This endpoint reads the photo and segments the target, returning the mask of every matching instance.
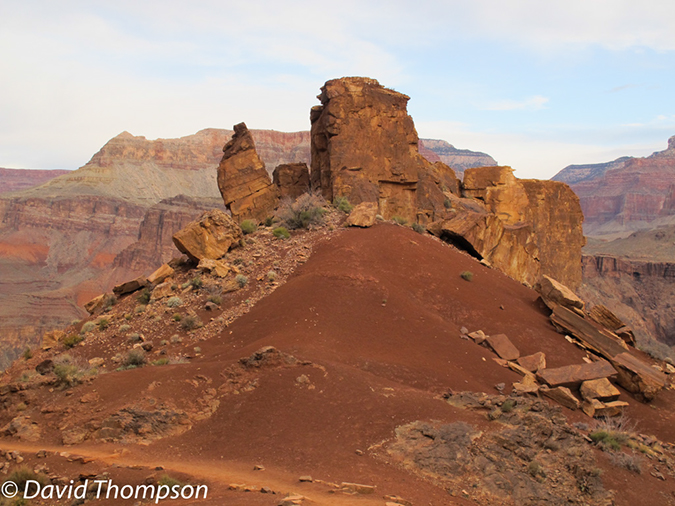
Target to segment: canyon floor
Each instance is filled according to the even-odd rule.
[[[461,328],[507,335],[523,355],[545,352],[549,367],[581,363],[587,354],[554,330],[538,294],[447,244],[398,225],[383,222],[369,229],[345,229],[334,216],[321,228],[278,241],[267,228],[247,237],[245,246],[232,250],[225,259],[249,280],[241,289],[220,294],[225,280],[196,272],[188,263],[178,267],[173,289],[181,304],[170,308],[164,298],[142,306],[138,292],[122,297],[104,313],[88,319],[98,325],[70,350],[60,345],[16,361],[3,376],[0,447],[8,460],[2,471],[9,477],[20,465],[35,469],[58,481],[109,478],[120,484],[157,483],[166,474],[182,483],[209,484],[208,499],[169,501],[178,504],[274,505],[279,504],[412,504],[416,505],[609,504],[638,506],[675,504],[675,391],[665,389],[650,405],[639,402],[622,389],[620,397],[630,403],[623,420],[627,446],[617,451],[597,444],[587,437],[601,423],[535,396],[510,395],[511,385],[522,377],[495,362],[495,353],[462,337]],[[69,378],[35,368],[46,360],[77,367]],[[131,352],[145,349],[145,366],[123,367]],[[205,325],[187,331],[181,321],[191,316]],[[33,500],[33,504],[76,504],[71,501]],[[65,330],[77,337],[87,320]],[[122,504],[119,500],[90,501],[99,504]],[[470,282],[460,275],[467,270],[474,274]]]

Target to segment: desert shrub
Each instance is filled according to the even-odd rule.
[[[326,212],[325,206],[327,205],[320,193],[316,192],[303,194],[294,201],[287,200],[283,200],[276,212],[276,216],[283,225],[289,229],[306,229],[311,225],[321,224],[323,221],[323,217]]]
[[[119,332],[124,333],[129,332],[127,331],[131,330],[131,326],[127,324],[124,324],[119,327]]]
[[[170,363],[170,361],[168,358],[164,357],[156,360],[152,362],[151,363],[152,366],[161,366],[166,365]]]
[[[638,454],[632,453],[630,454],[622,452],[610,455],[610,460],[615,466],[623,468],[636,473],[637,474],[642,474],[641,459]]]
[[[242,289],[248,283],[248,279],[245,275],[239,274],[235,277],[235,280]]]
[[[182,338],[177,334],[175,334],[170,337],[170,342],[174,344],[182,342]]]
[[[98,321],[98,329],[102,331],[108,328],[109,324],[110,323],[108,319],[104,318],[103,318]]]
[[[254,220],[246,219],[248,220],[243,220],[240,225],[242,232],[246,235],[254,233],[257,229],[257,224]]]
[[[166,474],[165,474],[160,477],[158,481],[158,485],[163,485],[169,487],[170,489],[174,486],[178,486],[179,487],[183,486],[183,483],[176,479]]]
[[[335,197],[333,201],[333,206],[337,209],[347,214],[348,214],[352,211],[354,206],[350,204],[349,200],[343,196]]]
[[[460,275],[464,280],[468,281],[472,281],[474,276],[472,272],[470,271],[463,271]]]
[[[86,322],[82,327],[80,333],[83,334],[91,332],[96,328],[96,324],[95,323],[90,321],[91,322]]]
[[[394,216],[390,219],[396,223],[400,225],[404,226],[407,224],[407,220],[404,218],[400,216]]]
[[[621,450],[623,444],[627,443],[627,438],[624,434],[606,430],[595,430],[589,434],[590,439],[604,449],[609,449],[617,451]]]
[[[160,341],[160,346],[165,346],[169,344],[169,341],[165,339],[164,339]]]
[[[24,351],[23,356],[24,360],[28,360],[32,358],[33,357],[33,353],[31,349],[29,347]]]
[[[55,365],[53,371],[57,378],[57,384],[66,387],[70,387],[82,382],[86,375],[89,374],[95,373],[95,370],[89,369],[83,365],[77,359],[67,354],[65,354],[58,357],[54,360]]]
[[[535,461],[531,461],[528,465],[528,470],[529,474],[533,477],[541,476],[545,476],[545,472],[544,471],[542,465]]]
[[[103,301],[103,305],[104,309],[109,309],[117,303],[117,297],[113,294],[106,294],[104,297]]]
[[[173,308],[181,306],[183,303],[182,298],[175,296],[169,298],[167,302],[167,306]]]
[[[290,238],[290,234],[288,230],[284,227],[278,227],[273,230],[273,235],[278,239],[288,239]]]
[[[141,335],[137,333],[133,333],[128,336],[128,342],[133,343],[141,342],[142,340]]]
[[[508,413],[512,412],[515,406],[515,401],[511,399],[506,399],[508,400],[504,401],[501,407],[502,412],[507,413]]]
[[[197,290],[203,287],[203,282],[200,276],[196,276],[190,280],[190,287],[191,285],[194,290]]]
[[[138,349],[132,349],[125,355],[122,364],[127,369],[141,367],[146,364],[146,358],[145,354],[142,350]]]
[[[81,320],[77,319],[76,319],[72,321],[71,320],[71,325],[74,326],[79,325],[77,324],[81,323]]]
[[[15,469],[7,478],[5,482],[9,481],[15,483],[18,489],[22,494],[24,490],[27,494],[34,495],[38,488],[32,482],[26,491],[26,486],[31,480],[40,484],[41,487],[49,483],[47,476],[42,473],[36,473],[26,465],[22,465]]]
[[[69,349],[75,346],[84,340],[84,336],[76,334],[71,334],[65,337],[64,337],[62,341],[64,345],[67,349]]]
[[[444,202],[444,206],[447,210],[448,209],[452,207],[452,202],[449,198],[445,198]]]
[[[413,223],[412,225],[412,229],[416,232],[422,234],[426,232],[426,228],[422,225],[418,223]]]
[[[269,282],[273,282],[276,281],[277,277],[277,275],[275,271],[271,270],[267,273],[267,279]]]
[[[179,322],[181,321],[182,317],[179,313],[175,313],[172,318],[173,318],[174,321]]]
[[[219,305],[222,303],[222,297],[219,295],[212,295],[208,297],[208,301],[213,303]]]
[[[140,304],[142,305],[137,305],[134,310],[135,313],[138,314],[144,313],[146,309],[146,305],[144,305]]]
[[[151,290],[147,287],[140,292],[136,299],[139,304],[146,305],[150,302],[151,294]]]
[[[193,330],[199,328],[203,326],[203,324],[199,317],[193,315],[189,315],[182,318],[181,322],[181,326],[185,331]]]

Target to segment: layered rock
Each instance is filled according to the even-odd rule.
[[[196,262],[206,259],[216,260],[222,257],[232,247],[236,246],[243,235],[240,227],[224,212],[217,210],[212,210],[204,213],[196,220],[192,222],[173,236],[173,241],[178,250],[187,255]]]
[[[668,142],[668,149],[644,158],[623,157],[609,163],[593,165],[573,165],[565,168],[552,179],[567,182],[579,197],[586,220],[585,231],[587,235],[594,236],[621,234],[640,229],[652,228],[657,224],[675,223],[675,137],[671,137]]]
[[[0,194],[23,190],[37,186],[57,177],[63,175],[67,174],[71,171],[65,170],[46,170],[24,169],[12,169],[0,168]]]
[[[431,173],[431,164],[419,154],[418,138],[413,122],[406,109],[409,97],[381,86],[376,80],[357,77],[328,80],[319,96],[322,105],[313,107],[310,116],[312,127],[312,186],[320,189],[324,197],[330,201],[337,197],[346,197],[353,204],[364,202],[377,202],[381,214],[386,218],[399,216],[410,222],[431,222],[444,212],[442,191],[437,185],[428,185],[422,202],[418,202],[418,184],[421,172]],[[445,177],[451,169],[444,167],[436,171]]]
[[[294,163],[292,164],[282,164],[276,167],[273,172],[273,182],[278,188],[280,199],[288,198],[293,200],[310,190],[310,179],[308,166],[304,163]]]
[[[451,167],[459,177],[463,176],[465,170],[470,168],[488,166],[496,166],[497,162],[489,155],[481,152],[476,152],[465,149],[458,149],[446,141],[433,139],[419,139],[419,151],[422,156],[432,163],[439,161]]]
[[[235,221],[240,222],[247,219],[251,219],[260,222],[271,215],[278,201],[278,192],[276,186],[272,184],[263,162],[257,154],[252,136],[243,122],[234,126],[235,133],[232,138],[223,148],[224,155],[218,167],[218,186],[226,207],[230,210]]]

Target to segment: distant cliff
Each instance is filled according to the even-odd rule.
[[[69,173],[71,171],[58,169],[50,170],[20,169],[12,169],[0,168],[0,194],[24,190],[36,186],[40,185],[56,177]]]

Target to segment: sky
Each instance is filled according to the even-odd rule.
[[[343,0],[339,2],[194,0],[36,1],[0,0],[0,168],[80,168],[111,138],[124,131],[150,139],[181,137],[206,128],[229,128],[244,120],[250,128],[290,131],[309,130],[309,111],[324,81],[343,76],[367,76],[411,97],[408,106],[420,137],[443,139],[460,148],[486,152],[501,164],[513,166],[517,176],[547,179],[569,164],[605,162],[621,156],[645,156],[664,149],[675,131],[675,3],[662,0],[485,0],[407,1]]]

